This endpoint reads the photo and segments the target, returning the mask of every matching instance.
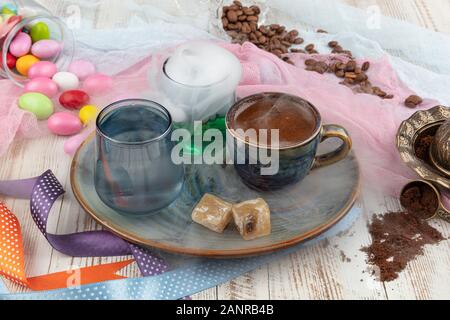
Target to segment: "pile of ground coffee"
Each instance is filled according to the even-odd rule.
[[[379,268],[379,272],[380,281],[392,281],[398,278],[399,273],[406,268],[407,264],[418,256],[423,254],[423,249],[425,245],[432,245],[441,242],[444,238],[441,233],[429,225],[426,221],[406,212],[394,212],[383,215],[375,216],[369,227],[369,231],[372,237],[372,243],[370,246],[362,249],[368,254],[368,263]],[[374,269],[373,274],[377,273]]]

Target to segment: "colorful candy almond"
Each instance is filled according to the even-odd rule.
[[[32,113],[36,116],[38,120],[43,120],[47,119],[52,115],[54,111],[54,107],[52,101],[46,96],[40,93],[36,93],[26,93],[21,96],[18,103],[20,108],[24,110],[28,111]]]
[[[35,64],[40,61],[40,60],[32,55],[26,55],[19,58],[16,63],[16,69],[21,75],[26,76],[28,75],[28,72],[31,67]]]
[[[92,105],[86,105],[81,109],[79,113],[79,117],[83,124],[86,126],[96,120],[97,117],[99,112],[97,107]]]
[[[54,40],[40,40],[32,45],[31,50],[32,54],[37,57],[41,59],[50,59],[58,55],[61,51],[62,47],[60,43]]]
[[[95,66],[90,62],[85,60],[76,60],[78,61],[74,61],[68,66],[68,71],[75,74],[80,80],[83,80],[92,75],[95,74],[96,70]]]
[[[90,94],[101,94],[111,89],[112,85],[112,78],[108,76],[103,74],[97,73],[86,78],[83,84],[83,89]]]
[[[51,79],[57,72],[57,68],[55,64],[51,62],[47,61],[42,61],[35,63],[33,66],[32,65],[28,71],[28,79],[32,79],[40,77],[45,77]]]
[[[70,90],[61,94],[59,101],[62,106],[69,110],[80,109],[80,108],[88,103],[90,99],[89,95],[85,92],[80,90]]]
[[[8,52],[7,53],[7,66],[10,70],[15,68],[17,59],[13,55]],[[3,51],[0,50],[0,60],[4,59],[3,58]]]
[[[79,86],[79,81],[78,77],[74,74],[69,72],[58,72],[53,76],[53,80],[57,83],[59,87],[62,91],[73,90],[77,89]]]
[[[30,33],[33,43],[35,43],[41,40],[45,40],[50,39],[50,32],[49,28],[47,24],[43,22],[38,22],[31,27]]]
[[[26,84],[24,88],[25,92],[36,92],[41,93],[50,98],[53,98],[58,92],[58,87],[56,83],[52,80],[48,78],[44,77],[38,77],[31,80]]]
[[[47,124],[48,128],[53,134],[61,136],[70,136],[74,135],[78,133],[82,130],[83,126],[79,118],[71,113],[65,112],[60,112],[52,115],[48,120]]]
[[[30,36],[27,33],[21,32],[17,34],[17,35],[10,44],[9,51],[12,55],[18,58],[27,55],[30,51],[32,45],[32,41]]]

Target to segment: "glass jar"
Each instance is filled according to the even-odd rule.
[[[36,16],[41,15],[51,15],[51,12],[43,6],[33,0],[0,0],[0,2],[4,1],[2,2],[10,3],[16,6],[19,15],[25,18],[28,17]]]
[[[7,63],[7,55],[10,46],[16,35],[24,30],[29,30],[31,26],[39,22],[43,22],[47,24],[50,30],[50,39],[55,40],[62,44],[62,50],[55,56],[51,59],[45,60],[55,63],[59,71],[65,71],[73,58],[75,46],[73,33],[61,19],[50,15],[41,14],[39,15],[25,18],[12,28],[12,29],[4,39],[0,41],[2,54],[0,58],[1,63],[0,72],[0,77],[8,78],[20,87],[24,86],[28,80],[28,78],[20,74],[15,69],[9,69]]]

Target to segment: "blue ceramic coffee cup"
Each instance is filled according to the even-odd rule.
[[[323,125],[320,113],[312,104],[302,98],[282,93],[263,93],[247,97],[237,102],[228,112],[226,119],[229,147],[233,156],[234,164],[237,172],[245,184],[251,188],[264,191],[277,190],[289,185],[297,183],[303,180],[311,170],[330,165],[342,160],[350,153],[352,146],[352,141],[348,133],[341,125]],[[302,108],[306,108],[316,121],[313,133],[305,139],[289,146],[269,146],[254,142],[248,139],[236,130],[237,126],[237,116],[245,106],[265,99],[287,99]],[[334,151],[321,155],[317,155],[319,144],[330,138],[339,138],[343,143]],[[270,155],[272,163],[268,163],[266,159],[262,160],[262,154]],[[274,129],[283,130],[283,128],[264,128],[268,130]],[[269,169],[271,166],[275,171]]]

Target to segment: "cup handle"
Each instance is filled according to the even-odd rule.
[[[337,125],[324,125],[322,130],[322,142],[330,138],[337,138],[341,139],[343,143],[340,147],[333,151],[326,154],[322,155],[316,157],[314,162],[313,169],[317,169],[323,167],[336,163],[342,160],[347,157],[350,152],[352,148],[352,140],[346,129],[341,126]]]

